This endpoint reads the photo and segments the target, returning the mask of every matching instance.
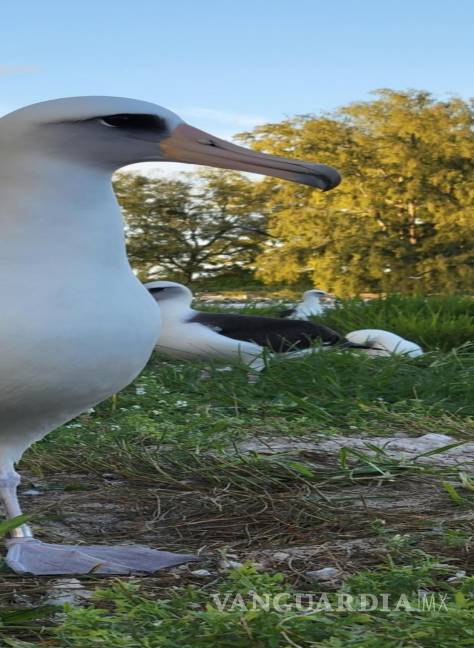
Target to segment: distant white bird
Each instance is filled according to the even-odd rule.
[[[393,354],[400,355],[405,355],[409,357],[416,357],[424,354],[420,346],[393,333],[388,331],[376,329],[354,330],[346,335],[346,339],[353,343],[369,347],[370,348],[363,351],[370,356],[388,356]]]
[[[280,312],[279,316],[283,318],[306,320],[313,316],[322,315],[325,311],[336,307],[336,300],[326,292],[318,289],[313,289],[304,292],[302,301],[297,304],[292,308]]]
[[[103,97],[73,97],[39,103],[16,111],[0,118],[0,305],[0,496],[9,519],[21,513],[16,491],[20,479],[13,466],[29,446],[59,426],[125,387],[141,372],[155,346],[160,326],[159,308],[131,271],[126,255],[121,214],[112,190],[111,175],[117,168],[137,162],[150,161],[184,162],[266,174],[327,190],[337,185],[341,177],[330,167],[266,155],[231,144],[186,124],[178,115],[155,104],[131,99]],[[24,525],[14,530],[6,562],[16,571],[40,574],[71,573],[112,573],[149,572],[193,558],[154,550],[138,545],[121,546],[51,545],[33,539],[30,528]]]
[[[161,326],[156,351],[175,358],[217,360],[231,362],[240,360],[252,369],[259,371],[264,367],[263,355],[265,351],[282,358],[299,356],[314,349],[313,345],[318,343],[326,347],[338,345],[342,347],[359,347],[344,339],[339,333],[325,326],[302,320],[287,320],[277,318],[197,311],[191,308],[193,294],[185,285],[167,281],[155,281],[144,284],[160,306]]]

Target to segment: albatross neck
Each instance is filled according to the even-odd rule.
[[[191,306],[192,297],[183,292],[183,294],[176,296],[172,299],[158,301],[162,322],[166,325],[167,323],[171,324],[181,320],[189,315],[193,313]]]
[[[319,297],[314,295],[307,295],[303,300],[303,302],[304,306],[314,308],[320,309],[322,310],[321,302]]]
[[[6,267],[11,274],[13,269],[27,266],[30,273],[55,268],[59,271],[64,266],[81,272],[87,269],[93,271],[99,266],[103,268],[109,265],[112,269],[129,268],[126,255],[122,220],[119,207],[112,189],[110,171],[45,157],[20,155],[14,158],[0,160],[0,224],[2,235],[0,241],[0,271]]]

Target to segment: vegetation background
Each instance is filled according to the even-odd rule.
[[[236,172],[208,172],[184,176],[181,181],[121,173],[115,184],[127,223],[129,254],[142,279],[159,276],[202,287],[317,286],[345,297],[364,293],[446,293],[471,291],[474,283],[474,102],[453,97],[443,101],[424,91],[379,90],[372,101],[353,103],[325,116],[304,115],[261,126],[239,136],[247,145],[270,153],[331,164],[343,173],[341,186],[327,194],[270,178],[256,181]]]

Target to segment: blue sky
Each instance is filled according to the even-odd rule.
[[[72,3],[65,0],[2,0],[0,54],[0,114],[38,100],[82,94],[122,95],[153,101],[179,112],[190,123],[226,137],[265,121],[276,121],[293,114],[326,111],[352,101],[370,98],[368,92],[379,87],[428,89],[438,94],[454,93],[466,97],[474,96],[474,2],[470,0],[321,0],[78,0]]]

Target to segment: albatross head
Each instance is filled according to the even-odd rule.
[[[303,294],[303,298],[306,300],[310,300],[315,298],[320,299],[318,298],[329,296],[327,295],[329,294],[324,291],[316,289],[310,289],[312,290],[305,291]]]
[[[166,161],[197,164],[244,171],[273,176],[325,190],[331,189],[339,184],[340,176],[336,170],[326,165],[286,159],[254,151],[232,144],[189,125],[174,113],[156,104],[132,99],[102,96],[86,96],[58,99],[34,104],[15,111],[0,119],[0,147],[26,153],[93,166],[111,171],[132,163],[150,161]]]
[[[190,306],[193,298],[192,292],[185,286],[179,283],[168,281],[154,281],[144,284],[145,287],[161,307],[165,302],[172,301],[175,303],[179,302],[183,305]]]

